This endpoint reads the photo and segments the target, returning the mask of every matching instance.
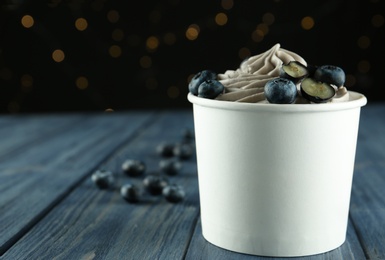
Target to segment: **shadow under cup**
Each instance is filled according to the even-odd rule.
[[[361,108],[368,101],[362,94],[349,91],[350,100],[342,103],[314,104],[291,104],[285,105],[240,103],[205,99],[188,94],[188,100],[193,104],[202,228],[204,238],[213,244],[226,249],[243,253],[267,256],[304,256],[326,252],[336,248],[345,243],[353,173],[360,113]]]

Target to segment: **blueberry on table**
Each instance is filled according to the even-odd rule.
[[[312,102],[317,103],[324,103],[331,99],[334,96],[336,92],[334,87],[327,83],[318,81],[314,80],[316,79],[309,78],[305,78],[301,83],[301,93],[303,97]]]
[[[165,157],[170,157],[174,156],[173,150],[175,145],[173,143],[163,142],[156,147],[156,151],[160,156]]]
[[[122,167],[123,172],[129,176],[138,176],[143,175],[144,171],[145,173],[146,166],[144,162],[139,160],[132,159],[128,159],[123,162]]]
[[[181,186],[174,184],[170,184],[163,189],[162,193],[166,200],[173,203],[177,203],[184,200],[185,196],[185,192]]]
[[[191,80],[188,87],[189,88],[189,92],[193,94],[194,95],[198,95],[198,89],[202,82],[206,81],[207,80],[211,80],[216,79],[217,75],[216,73],[210,70],[204,70],[200,72],[199,72],[196,74],[194,76]]]
[[[105,170],[98,170],[92,174],[91,178],[98,188],[102,189],[106,189],[112,186],[114,182],[114,178],[112,172]]]
[[[215,98],[222,93],[223,93],[224,89],[224,88],[223,84],[216,80],[207,80],[203,82],[202,82],[199,87],[198,90],[198,97],[206,98],[210,99],[214,99]]]
[[[144,178],[143,183],[144,186],[148,192],[152,195],[158,195],[162,194],[162,189],[168,185],[168,180],[164,177],[160,175],[156,175],[154,174],[152,175],[148,175],[148,176]]]
[[[140,199],[141,194],[140,189],[136,186],[132,184],[129,183],[122,186],[121,185],[120,193],[121,195],[127,202],[134,203],[138,202]]]
[[[171,158],[169,159],[164,159],[159,162],[159,166],[160,170],[166,174],[171,176],[176,175],[181,171],[182,167],[182,163],[178,160],[175,158]]]
[[[182,139],[184,143],[188,143],[194,141],[195,137],[194,131],[188,128],[187,128],[183,130],[182,135]]]
[[[290,61],[289,63],[285,64],[282,65],[280,71],[280,77],[285,78],[286,78],[292,81],[296,84],[301,80],[307,76],[308,76],[309,72],[306,66],[297,61]]]
[[[296,86],[292,81],[285,78],[275,78],[271,80],[270,80],[265,84],[264,89],[264,94],[266,98],[269,103],[282,104],[289,104],[293,103],[296,99],[297,95],[297,90]]]
[[[176,144],[173,150],[174,155],[183,160],[187,160],[188,159],[193,155],[194,149],[192,144],[186,143],[179,143],[181,144]]]
[[[319,67],[315,71],[314,75],[314,79],[318,81],[323,82],[334,85],[337,87],[340,87],[344,85],[345,81],[345,74],[343,70],[339,67],[332,65],[323,65]]]

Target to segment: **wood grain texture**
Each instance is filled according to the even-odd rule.
[[[385,259],[385,106],[376,104],[363,107],[362,111],[356,156],[355,173],[353,183],[350,213],[351,218],[358,235],[367,259]]]
[[[4,160],[3,157],[10,156],[13,152],[17,152],[18,149],[24,149],[29,145],[33,145],[52,134],[58,134],[58,132],[63,131],[85,118],[85,114],[69,114],[55,115],[50,114],[46,115],[32,115],[8,116],[0,117],[0,160]]]
[[[45,135],[36,145],[27,145],[23,149],[19,149],[7,156],[3,156],[0,167],[0,188],[2,196],[0,198],[0,221],[1,225],[0,246],[0,255],[31,227],[81,180],[115,149],[132,136],[148,120],[150,115],[145,115],[138,113],[134,115],[114,113],[116,114],[90,115],[64,131],[58,131],[54,134]],[[25,127],[21,119],[19,127]]]
[[[193,128],[192,111],[178,111],[174,110],[152,113],[135,111],[131,113],[115,113],[99,115],[72,115],[65,118],[34,116],[21,120],[16,116],[0,117],[0,133],[5,145],[0,148],[0,259],[168,259],[288,259],[261,257],[235,253],[212,245],[203,238],[199,218],[199,197],[195,157],[183,162],[182,172],[178,175],[169,177],[170,181],[180,184],[185,188],[187,196],[183,203],[171,204],[161,197],[144,194],[139,204],[130,204],[123,200],[119,193],[119,187],[128,182],[141,185],[143,177],[134,178],[125,176],[121,170],[121,163],[127,158],[143,159],[147,166],[146,175],[159,172],[160,157],[155,151],[155,147],[163,141],[180,142],[182,129]],[[370,104],[362,109],[356,156],[347,240],[339,249],[318,255],[293,259],[344,259],[385,259],[385,104]],[[116,181],[115,187],[108,190],[98,190],[89,178],[95,169],[113,170]]]
[[[168,176],[170,181],[183,186],[187,195],[183,203],[173,204],[158,196],[144,195],[142,200],[137,204],[130,204],[123,200],[119,193],[119,187],[124,183],[129,182],[141,185],[143,177],[134,178],[123,175],[120,168],[124,159],[137,158],[144,160],[148,168],[146,174],[151,174],[159,171],[158,164],[161,159],[155,151],[155,147],[162,141],[176,142],[180,141],[181,130],[186,127],[192,128],[192,113],[175,113],[171,114],[161,114],[150,126],[145,129],[132,140],[118,150],[106,161],[97,167],[113,171],[117,180],[115,188],[110,190],[100,190],[96,188],[89,177],[54,208],[21,239],[3,255],[3,259],[16,259],[25,257],[29,259],[81,259],[85,258],[106,259],[182,259],[186,251],[199,214],[199,202],[197,182],[195,157],[183,162],[183,170],[178,176]]]

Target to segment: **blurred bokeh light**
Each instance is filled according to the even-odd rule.
[[[34,1],[28,0],[7,0],[0,3],[0,113],[52,112],[59,111],[116,111],[129,109],[174,108],[191,107],[186,98],[188,81],[198,70],[209,69],[221,73],[229,69],[236,69],[245,58],[265,51],[278,42],[283,48],[293,51],[304,57],[307,62],[316,65],[331,64],[343,67],[347,75],[346,87],[366,94],[370,102],[385,100],[384,84],[381,78],[384,59],[384,2],[379,0],[359,1],[297,1],[281,0],[259,1],[235,1],[231,0],[209,1],[152,0],[136,2],[120,0],[69,0]]]

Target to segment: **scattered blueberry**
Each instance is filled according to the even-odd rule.
[[[129,176],[138,176],[142,175],[145,171],[146,167],[144,162],[139,160],[132,159],[128,159],[123,162],[122,167],[123,172]]]
[[[314,75],[314,79],[318,81],[323,82],[334,85],[338,87],[343,86],[345,82],[345,74],[343,70],[339,67],[332,65],[323,65],[319,67],[315,71]]]
[[[317,81],[311,78],[305,78],[301,83],[301,93],[303,97],[312,102],[317,103],[322,103],[326,102],[332,98],[335,94],[336,92],[334,87],[327,83]]]
[[[121,196],[127,201],[133,203],[135,203],[139,201],[141,196],[141,192],[139,188],[136,186],[132,184],[126,184],[121,187],[120,192]]]
[[[184,143],[188,143],[192,142],[195,138],[195,134],[194,134],[193,130],[192,130],[188,128],[187,128],[183,130],[182,135],[182,139]]]
[[[294,84],[296,84],[305,77],[309,74],[309,72],[306,66],[297,61],[290,61],[289,63],[285,64],[282,65],[280,71],[280,77],[289,79],[289,80],[293,81]]]
[[[169,159],[164,159],[159,162],[159,166],[160,170],[166,174],[171,176],[176,175],[181,171],[182,167],[183,166],[181,162],[175,158],[171,158]]]
[[[223,84],[216,80],[212,79],[213,80],[207,80],[203,82],[199,85],[198,92],[198,96],[204,98],[213,99],[215,98],[222,93],[223,93],[224,89],[224,88]]]
[[[96,184],[98,188],[102,189],[106,189],[112,186],[114,182],[114,178],[112,172],[104,170],[97,170],[97,171],[93,173],[91,177],[92,181]]]
[[[265,83],[264,92],[266,98],[270,103],[283,104],[289,104],[294,102],[297,96],[297,90],[296,86],[292,81],[285,78],[275,78]]]
[[[186,143],[175,144],[173,151],[174,155],[178,157],[183,160],[189,159],[193,154],[194,150],[192,144]]]
[[[154,175],[149,175],[143,180],[143,184],[147,191],[152,195],[160,195],[162,192],[163,188],[167,186],[168,184],[168,180],[164,177],[160,175],[158,175],[152,174]]]
[[[161,156],[164,157],[171,157],[175,154],[173,152],[174,148],[174,143],[162,142],[156,148],[157,153]]]
[[[173,203],[177,203],[181,201],[185,198],[185,192],[181,186],[174,184],[170,184],[163,189],[162,193],[166,200]]]
[[[198,95],[198,89],[201,84],[202,83],[207,80],[212,80],[216,79],[217,75],[212,71],[208,70],[204,70],[194,75],[194,76],[191,80],[188,87],[189,88],[189,92],[193,94],[194,95]]]

